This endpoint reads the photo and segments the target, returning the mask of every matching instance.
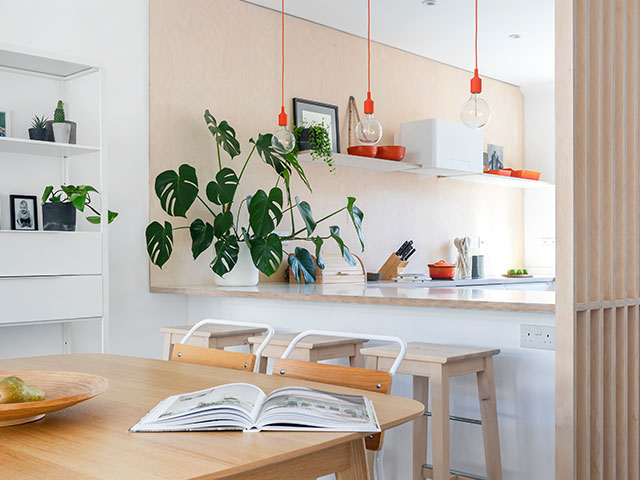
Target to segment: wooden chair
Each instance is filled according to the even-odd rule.
[[[390,394],[392,378],[399,368],[406,353],[406,342],[398,337],[368,334],[364,335],[344,332],[310,330],[299,333],[290,343],[280,358],[275,360],[273,374],[341,386],[356,388],[379,393]],[[299,342],[306,337],[313,336],[351,337],[390,342],[396,342],[400,347],[395,361],[388,372],[379,371],[362,368],[323,364],[296,360],[289,358]],[[375,452],[374,463],[376,480],[384,480],[382,441],[384,436],[380,433],[369,436],[365,441],[367,449]]]
[[[261,354],[268,344],[274,334],[274,328],[267,324],[248,322],[241,322],[225,320],[205,319],[194,325],[179,343],[174,346],[171,357],[171,361],[190,363],[249,371],[256,371],[259,364],[256,360]],[[256,351],[255,354],[220,350],[191,345],[187,344],[192,335],[200,328],[205,325],[228,325],[246,327],[255,327],[267,330],[267,334],[263,343]]]

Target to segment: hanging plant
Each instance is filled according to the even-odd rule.
[[[332,145],[328,130],[324,123],[319,124],[312,122],[294,128],[294,134],[296,138],[296,143],[298,150],[310,150],[311,160],[324,162],[329,168],[332,173],[335,169],[335,162],[332,155]]]
[[[176,170],[166,170],[156,177],[155,190],[164,211],[171,216],[187,218],[192,206],[196,201],[204,206],[211,216],[206,219],[194,218],[189,225],[175,227],[168,221],[150,223],[146,229],[147,250],[152,263],[161,268],[170,259],[173,249],[174,231],[189,230],[194,260],[207,251],[211,256],[210,268],[221,278],[233,269],[238,261],[239,245],[243,242],[248,246],[253,263],[262,273],[271,277],[278,269],[285,253],[295,278],[310,283],[316,280],[316,273],[309,250],[297,246],[292,253],[284,252],[283,242],[294,240],[308,241],[313,244],[317,267],[323,269],[321,250],[325,240],[336,241],[345,261],[351,265],[357,264],[340,235],[339,226],[329,226],[327,235],[320,232],[319,224],[344,211],[348,212],[359,239],[363,251],[365,246],[362,231],[363,212],[355,205],[355,198],[348,197],[344,206],[316,220],[309,203],[291,195],[290,182],[292,174],[297,175],[311,193],[311,188],[303,169],[297,159],[297,151],[281,154],[272,146],[272,134],[259,134],[257,140],[251,139],[252,147],[238,175],[234,169],[222,166],[221,147],[232,160],[241,154],[240,146],[233,128],[225,121],[218,122],[207,109],[204,116],[207,127],[215,139],[219,172],[205,185],[200,183],[195,168],[187,164],[182,165]],[[275,185],[269,189],[261,189],[239,201],[235,194],[254,152],[273,169]],[[285,215],[290,215],[292,234],[281,235],[275,232]],[[305,226],[296,229],[294,213],[296,209]],[[248,222],[243,225],[239,221],[242,209],[248,211]]]

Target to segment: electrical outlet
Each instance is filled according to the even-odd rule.
[[[550,350],[555,350],[555,327],[546,325],[533,325],[521,324],[521,339],[520,344],[522,348],[528,348]]]
[[[550,247],[555,246],[555,238],[553,237],[541,237],[541,245]]]

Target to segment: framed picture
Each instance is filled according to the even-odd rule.
[[[487,153],[486,164],[487,170],[496,170],[504,168],[504,160],[503,147],[491,144],[489,144]]]
[[[8,109],[4,109],[0,107],[0,137],[7,137],[11,136],[11,114]]]
[[[328,130],[332,146],[332,152],[340,153],[338,109],[337,105],[332,105],[299,98],[293,98],[293,102],[294,122],[297,127],[307,125],[312,123],[317,124],[324,124]]]
[[[23,195],[9,195],[10,205],[10,212],[11,230],[38,230],[38,222],[37,197],[35,196]]]

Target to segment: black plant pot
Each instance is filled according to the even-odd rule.
[[[310,137],[310,130],[309,128],[305,128],[300,132],[298,140],[298,147],[299,151],[313,150],[312,149],[312,148],[309,137]]]
[[[76,208],[70,203],[47,203],[42,206],[43,220],[43,229],[51,231],[75,231],[76,225]]]
[[[32,140],[46,141],[47,137],[47,132],[46,128],[29,128],[29,138]]]

